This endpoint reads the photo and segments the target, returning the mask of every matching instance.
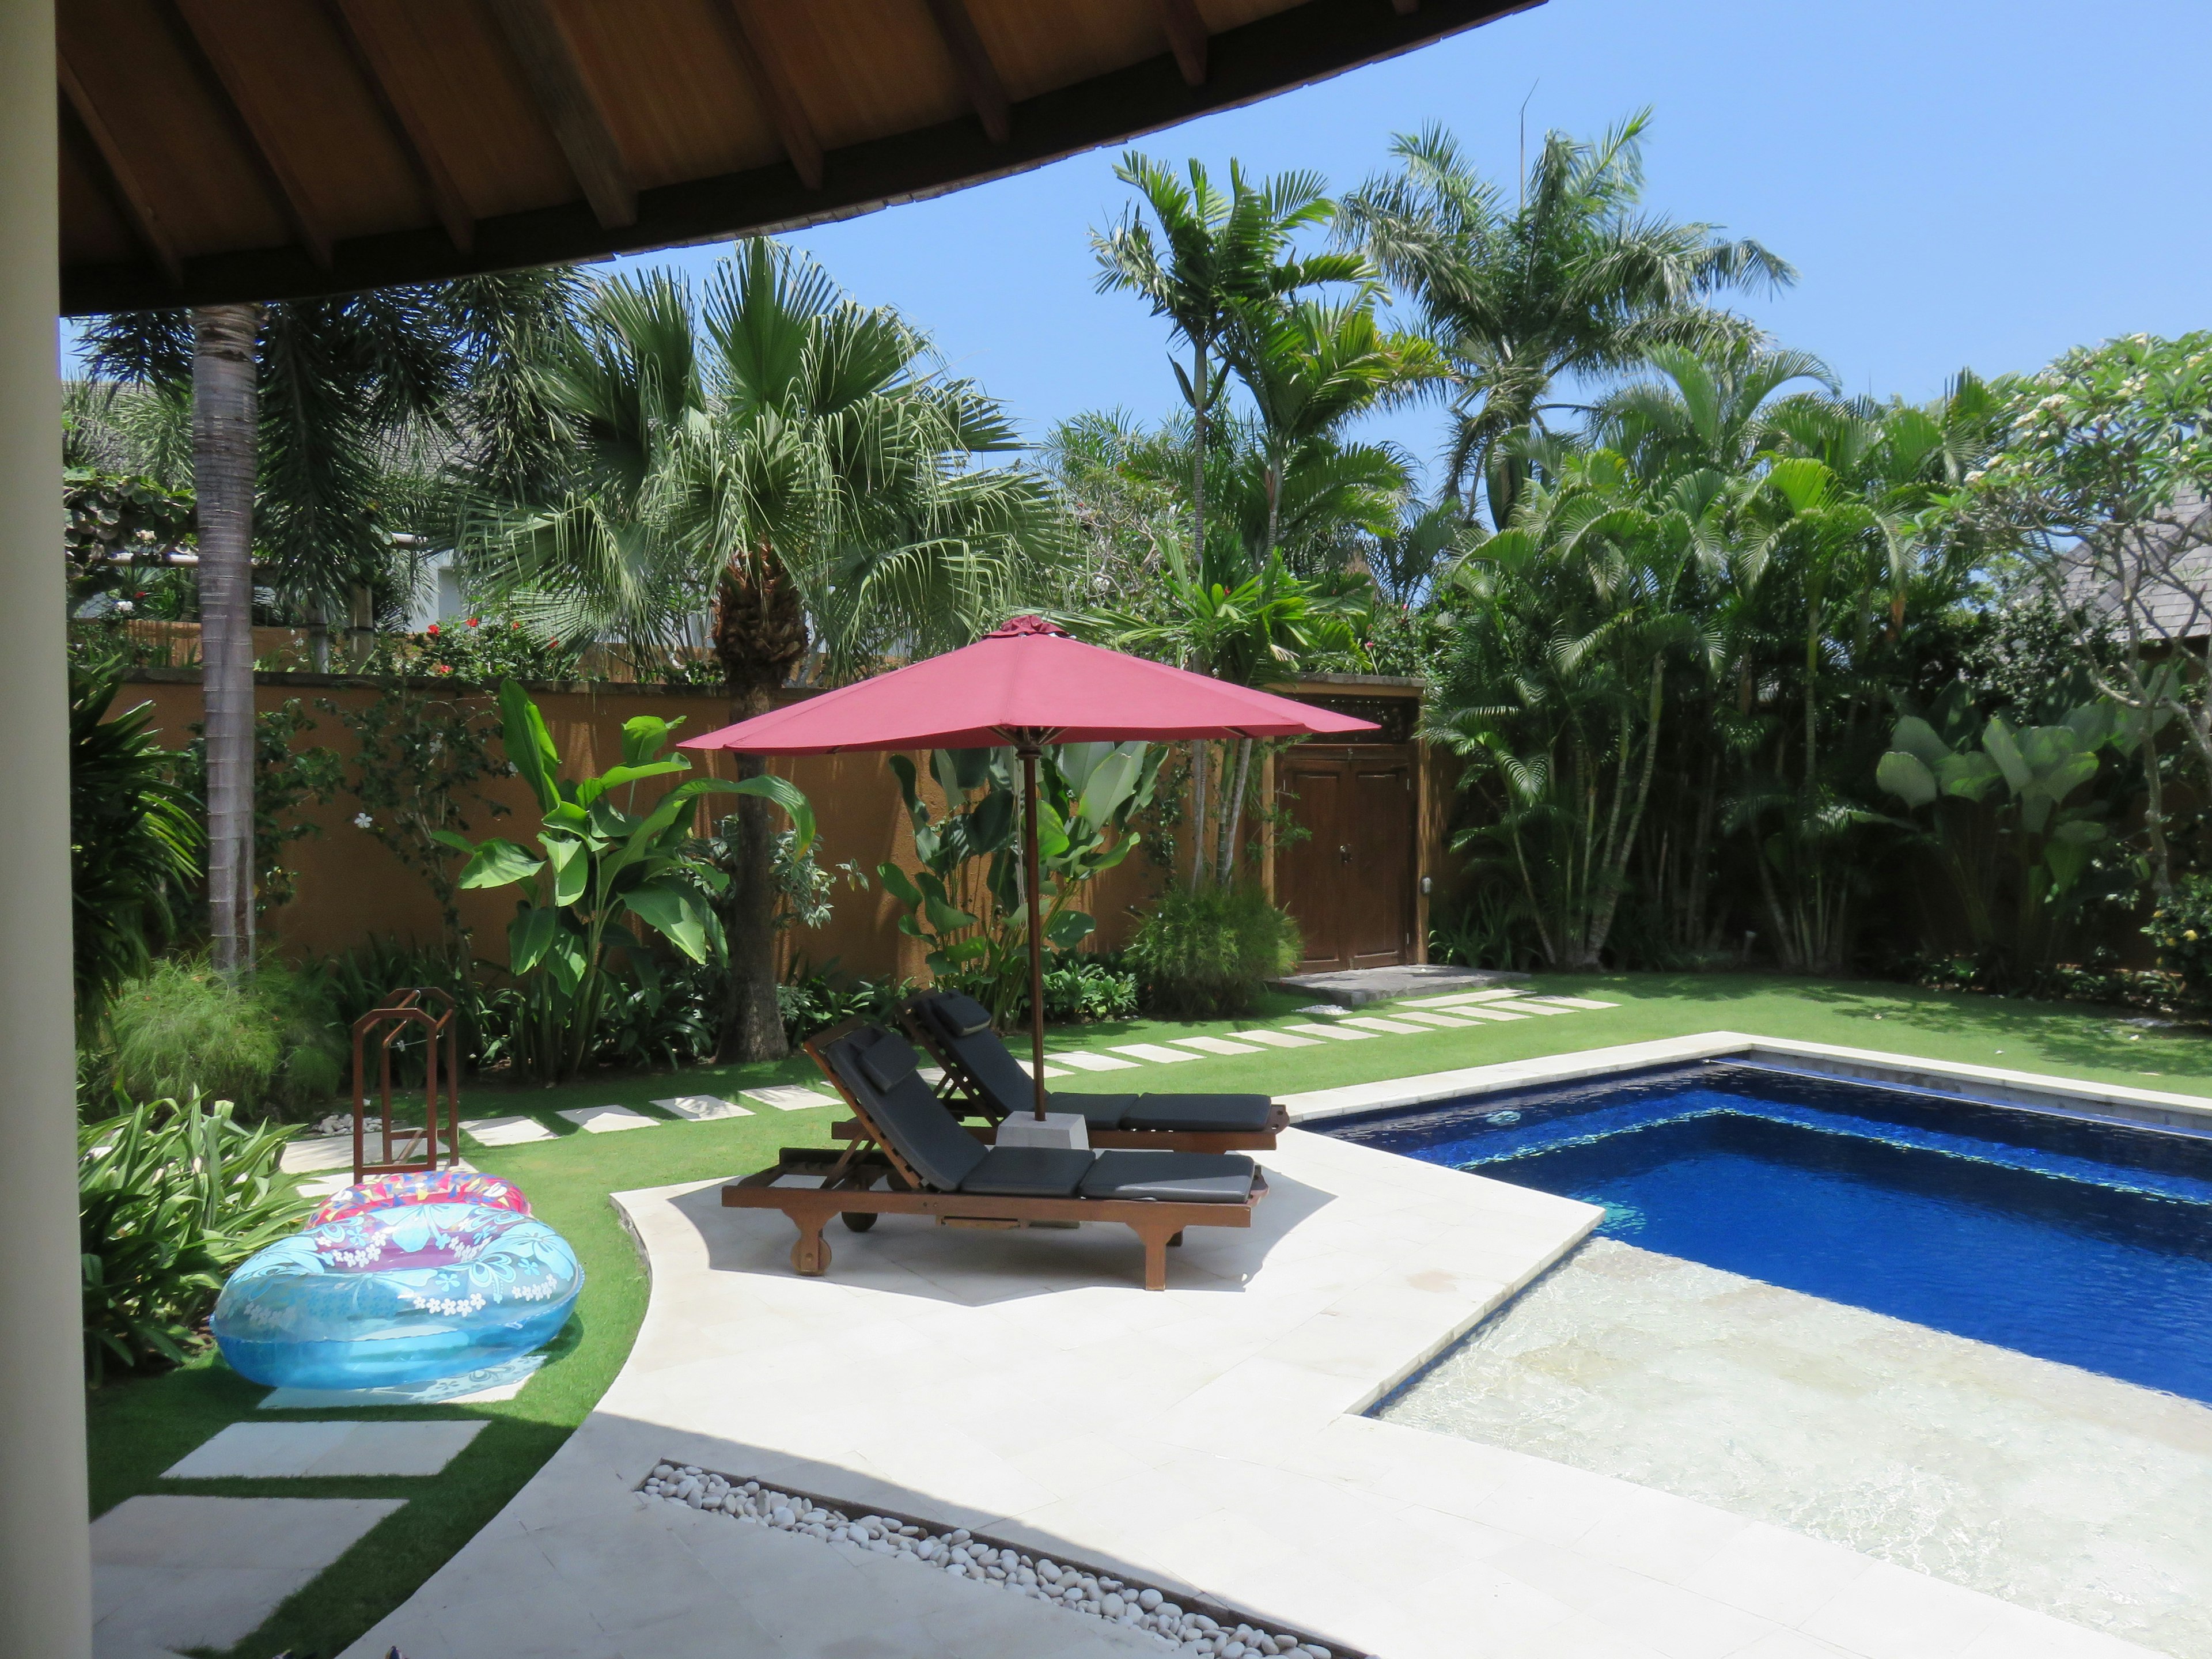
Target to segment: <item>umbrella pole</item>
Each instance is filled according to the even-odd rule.
[[[1024,798],[1024,831],[1030,984],[1034,1107],[1036,1119],[1042,1123],[1047,1115],[1044,1055],[1044,1017],[1042,981],[1042,948],[1037,817],[1037,748],[1026,744],[1018,750],[1023,763]]]

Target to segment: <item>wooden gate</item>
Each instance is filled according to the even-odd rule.
[[[1276,859],[1276,897],[1299,923],[1304,945],[1298,972],[1395,965],[1417,961],[1413,935],[1416,817],[1413,754],[1407,745],[1390,744],[1347,750],[1293,750],[1279,763],[1278,778],[1292,821],[1306,834],[1279,849]]]

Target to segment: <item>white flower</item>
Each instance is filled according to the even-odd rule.
[[[135,611],[135,603],[129,599],[118,599],[112,605],[113,611],[118,614],[129,615]]]
[[[353,821],[356,828],[367,830],[373,828],[374,820],[368,813],[363,811],[356,814]]]

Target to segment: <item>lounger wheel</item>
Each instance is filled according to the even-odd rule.
[[[842,1219],[848,1229],[856,1233],[865,1233],[872,1230],[878,1219],[878,1212],[848,1212],[842,1213]]]

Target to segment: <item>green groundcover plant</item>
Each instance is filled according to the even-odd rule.
[[[2212,1000],[2212,877],[2188,876],[2157,906],[2144,933],[2157,946],[2162,965],[2180,976],[2184,1000],[2201,1011]]]
[[[278,1171],[287,1131],[273,1125],[241,1125],[227,1100],[204,1106],[197,1093],[135,1104],[118,1089],[114,1115],[81,1125],[79,1134],[80,1237],[86,1372],[96,1385],[111,1365],[131,1370],[184,1363],[229,1270],[297,1225],[309,1207]]]
[[[318,975],[269,963],[233,977],[216,973],[203,960],[170,958],[118,993],[110,1006],[113,1081],[134,1099],[184,1098],[196,1093],[233,1103],[247,1117],[292,1115],[325,1103],[339,1090],[344,1073],[344,1042]]]

